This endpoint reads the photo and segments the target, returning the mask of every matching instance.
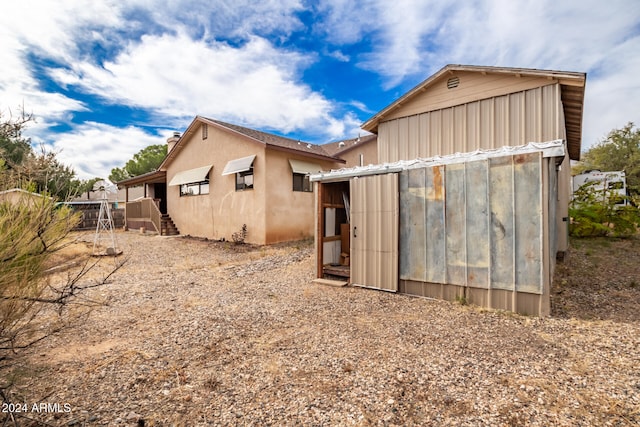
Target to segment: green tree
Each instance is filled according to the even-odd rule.
[[[598,236],[631,237],[637,233],[637,229],[640,224],[640,210],[632,206],[618,206],[619,196],[614,190],[596,188],[597,182],[590,182],[580,187],[574,194],[569,209],[571,220],[569,227],[569,234],[575,237],[594,237]]]
[[[33,116],[22,113],[15,120],[11,115],[8,119],[4,120],[0,111],[0,157],[6,167],[10,169],[18,165],[22,164],[25,159],[31,154],[32,150],[29,139],[22,136],[22,131],[26,124],[33,120]]]
[[[118,182],[125,179],[141,175],[156,170],[165,158],[167,153],[167,144],[158,144],[149,146],[141,150],[133,156],[133,158],[127,162],[123,168],[113,168],[109,176],[109,180],[113,182]]]
[[[615,129],[610,132],[607,137],[602,140],[582,155],[582,159],[571,169],[574,175],[582,173],[588,170],[615,171],[624,171],[626,175],[627,185],[629,194],[632,199],[637,199],[640,195],[640,129],[636,128],[632,122],[630,122],[620,129]]]
[[[77,193],[80,182],[75,177],[75,171],[68,166],[61,163],[57,158],[55,153],[48,151],[42,146],[37,153],[33,148],[29,139],[23,136],[23,131],[30,121],[34,121],[33,116],[22,113],[15,119],[11,116],[7,119],[3,119],[0,112],[0,170],[4,171],[0,185],[5,188],[16,187],[53,196],[59,200],[65,200]]]

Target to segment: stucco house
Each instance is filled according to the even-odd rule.
[[[337,168],[345,164],[343,160],[328,153],[322,146],[299,141],[212,119],[197,116],[181,136],[176,135],[168,140],[168,154],[157,171],[119,182],[119,187],[127,188],[144,185],[144,197],[136,201],[126,200],[126,223],[129,228],[144,227],[166,235],[177,229],[181,234],[220,240],[230,240],[246,226],[246,243],[265,244],[313,237],[314,231],[314,205],[313,188],[308,178],[310,173]]]
[[[449,300],[462,299],[477,305],[537,315],[546,315],[550,309],[549,291],[557,255],[567,250],[570,161],[580,158],[583,103],[586,73],[516,68],[447,65],[364,123],[362,128],[377,135],[378,164],[312,174],[311,180],[317,182],[316,225],[317,277],[347,277],[354,285]]]

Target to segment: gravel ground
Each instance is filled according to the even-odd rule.
[[[620,316],[606,317],[606,308],[591,316],[579,316],[579,308],[565,300],[565,296],[578,298],[570,288],[569,273],[557,280],[564,286],[553,293],[554,315],[544,320],[450,303],[349,287],[339,288],[314,284],[313,246],[310,242],[262,247],[244,246],[185,238],[168,238],[130,233],[117,233],[128,263],[113,276],[109,285],[92,290],[90,297],[103,302],[78,322],[52,338],[37,345],[17,370],[20,380],[13,390],[13,402],[28,404],[28,418],[56,426],[109,425],[165,426],[172,425],[331,425],[580,426],[623,426],[640,424],[640,322],[637,314],[639,289],[631,286],[623,302],[637,304]],[[34,410],[33,403],[50,404],[41,413]],[[596,306],[609,303],[605,297]]]

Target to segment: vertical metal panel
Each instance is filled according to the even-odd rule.
[[[427,148],[427,157],[431,157],[436,155],[443,154],[442,147],[442,114],[441,110],[428,113],[430,119],[429,122],[430,129],[429,130],[429,145]]]
[[[400,251],[401,255],[399,268],[401,279],[406,280],[427,281],[426,251],[429,245],[427,238],[428,223],[427,218],[427,201],[425,183],[426,168],[421,168],[401,172],[399,177],[400,199]]]
[[[352,234],[351,245],[351,256],[352,262],[351,277],[353,285],[362,286],[397,292],[398,280],[398,204],[399,197],[398,186],[398,174],[386,174],[373,176],[356,178],[350,181]]]
[[[513,167],[512,156],[490,159],[490,178],[489,182],[490,204],[490,219],[491,223],[490,230],[491,252],[491,287],[495,289],[514,290],[514,200]]]
[[[408,117],[407,133],[408,149],[408,158],[412,159],[420,157],[420,147],[424,144],[420,140],[420,124],[419,115]]]
[[[445,170],[444,166],[408,170],[400,173],[400,255],[400,279],[434,283],[446,283],[445,186],[444,178]]]
[[[551,140],[565,137],[559,87],[556,83],[548,86],[472,102],[453,107],[423,113],[413,116],[400,118],[380,123],[378,139],[380,163],[450,154],[457,152],[468,152],[481,148],[486,149],[522,145],[529,142]],[[426,123],[427,129],[422,128]]]
[[[406,117],[398,119],[398,141],[396,145],[398,152],[395,159],[410,159],[415,158],[413,154],[417,151],[411,143],[409,139],[409,119]]]
[[[446,196],[445,165],[426,169],[425,180],[427,207],[426,205],[427,237],[426,260],[427,270],[426,274],[428,282],[437,283],[446,283],[446,238],[445,205]]]
[[[389,123],[389,129],[388,134],[389,140],[386,147],[388,158],[392,159],[391,161],[396,161],[400,159],[399,154],[399,142],[398,138],[399,130],[399,120],[395,120]]]
[[[462,285],[466,285],[466,257],[465,226],[466,222],[465,195],[465,171],[464,164],[453,164],[448,166],[447,164],[445,178],[447,186],[446,191],[446,243],[447,283],[451,284]]]
[[[510,124],[508,120],[509,116],[509,96],[500,96],[500,97],[495,98],[494,130],[494,138],[491,148],[509,145],[509,126]]]
[[[453,141],[451,146],[454,152],[467,152],[472,150],[467,149],[467,133],[466,110],[466,104],[453,107],[453,114],[452,118],[453,122],[451,125],[453,129]]]
[[[537,89],[528,91],[524,93],[525,103],[525,110],[526,118],[524,122],[525,129],[524,132],[526,141],[543,141],[542,136],[542,92],[541,87]]]
[[[515,284],[517,292],[542,293],[541,283],[542,271],[542,212],[541,189],[542,184],[541,169],[541,152],[514,156],[515,202],[515,242],[514,246],[515,262]]]
[[[440,149],[445,152],[435,153],[432,155],[450,154],[456,152],[455,148],[454,137],[454,112],[452,107],[447,109],[441,110],[441,121],[442,125],[441,132],[441,144]]]
[[[430,114],[422,114],[417,116],[419,123],[418,146],[418,156],[424,158],[429,157],[429,152],[428,148],[431,144],[430,133],[431,132],[430,125]]]
[[[481,102],[475,102],[467,104],[466,118],[467,126],[467,151],[474,151],[479,149],[482,147],[481,140],[481,115],[480,117],[481,106]]]
[[[542,118],[542,127],[541,140],[546,141],[546,140],[563,139],[561,128],[564,121],[562,117],[563,113],[560,90],[560,86],[557,84],[543,87],[542,90],[542,102],[541,100],[542,110],[541,114]]]
[[[483,149],[488,149],[492,148],[494,143],[495,121],[494,119],[495,115],[495,97],[490,99],[480,101],[479,116],[479,128],[480,126],[479,135],[480,140],[479,143],[479,147]]]
[[[520,145],[526,143],[524,129],[525,129],[524,116],[524,93],[515,93],[509,95],[509,108],[507,122],[509,124],[508,143],[505,145]]]
[[[466,222],[465,227],[466,233],[467,273],[467,286],[489,288],[489,228],[488,175],[488,160],[467,162],[465,179],[466,187]]]

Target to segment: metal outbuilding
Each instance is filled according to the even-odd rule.
[[[558,180],[558,164],[565,156],[566,144],[561,140],[544,143],[531,143],[523,146],[503,148],[335,170],[311,175],[311,181],[318,183],[317,216],[318,277],[337,275],[349,276],[352,285],[448,300],[460,299],[479,306],[543,316],[550,312],[549,291],[556,259]],[[345,246],[344,231],[339,232],[339,222],[346,222],[349,235]],[[335,213],[340,206],[346,207],[344,216]]]

